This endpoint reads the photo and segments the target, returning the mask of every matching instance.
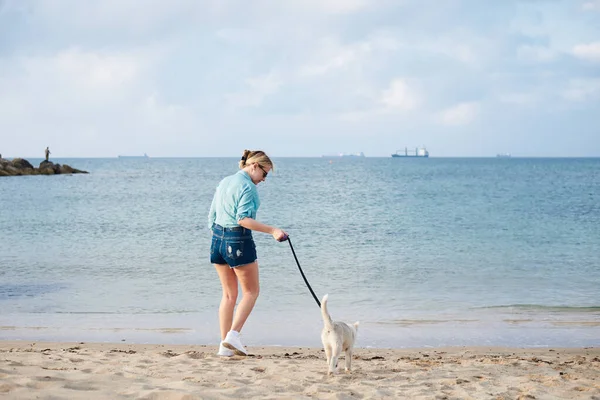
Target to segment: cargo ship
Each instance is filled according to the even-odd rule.
[[[145,158],[149,158],[149,157],[145,152],[144,155],[139,156],[135,155],[118,155],[118,158],[121,159],[131,159],[138,158],[136,159]]]
[[[413,151],[409,151],[407,147],[405,147],[404,152],[401,152],[401,150],[397,150],[396,153],[392,154],[392,157],[420,157],[427,158],[429,157],[429,153],[425,147],[419,147],[415,148],[414,153]]]

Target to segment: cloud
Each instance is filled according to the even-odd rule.
[[[336,118],[342,121],[346,121],[355,122],[369,120],[375,120],[382,117],[393,116],[404,116],[409,112],[413,113],[417,111],[423,101],[420,93],[404,79],[400,78],[394,78],[385,89],[377,91],[365,91],[360,94],[370,102],[366,105],[358,109],[346,110],[336,114]]]
[[[41,60],[41,64],[45,64],[51,74],[55,74],[60,79],[69,80],[73,85],[77,85],[80,90],[95,90],[112,91],[117,90],[135,80],[139,72],[140,66],[135,58],[128,54],[105,54],[93,52],[86,52],[79,49],[70,49],[61,52],[51,59]],[[35,70],[39,65],[31,66],[30,70]]]
[[[539,98],[536,94],[532,93],[522,92],[515,92],[511,93],[499,94],[498,99],[501,103],[517,105],[518,106],[531,106],[536,104],[539,102]]]
[[[117,104],[128,98],[142,86],[147,72],[144,66],[150,58],[148,54],[132,52],[125,53],[88,51],[76,48],[71,48],[47,55],[16,57],[10,61],[14,68],[6,70],[0,80],[0,98],[5,97],[29,112],[42,113],[49,115],[60,113],[73,114],[86,108],[86,112],[91,113],[94,107],[101,105],[105,108]]]
[[[309,9],[313,12],[318,12],[320,11],[333,14],[340,14],[353,13],[365,8],[375,2],[371,0],[299,0],[295,0],[290,3],[297,7]]]
[[[387,112],[404,111],[410,111],[415,109],[421,101],[419,96],[414,89],[409,86],[406,80],[397,78],[392,81],[389,87],[382,92],[380,100],[381,103]]]
[[[322,43],[318,52],[314,57],[316,59],[314,62],[304,65],[299,68],[299,76],[304,77],[310,77],[324,75],[346,67],[354,63],[362,61],[362,57],[371,52],[371,46],[367,43],[360,43],[349,46],[342,46],[335,40],[331,38],[326,38]]]
[[[525,45],[520,45],[517,50],[517,54],[519,58],[525,61],[534,62],[546,63],[555,60],[557,56],[557,52],[550,48],[545,46]]]
[[[245,82],[249,89],[244,91],[225,95],[226,99],[230,105],[237,108],[252,107],[257,107],[261,105],[266,97],[277,92],[283,83],[276,73],[269,73],[269,74],[246,79]]]
[[[599,100],[600,98],[600,78],[596,78],[594,79],[573,79],[568,82],[567,86],[562,95],[566,100],[573,102],[581,102]]]
[[[474,121],[480,109],[480,105],[476,102],[464,102],[451,107],[444,110],[439,114],[439,120],[442,124],[452,126],[458,126],[467,125]]]
[[[594,43],[583,44],[579,44],[573,47],[572,51],[575,56],[579,58],[587,61],[600,62],[600,42],[592,42]]]
[[[188,19],[202,10],[206,13],[212,9],[212,2],[208,2],[202,8],[198,2],[191,0],[174,0],[167,3],[160,0],[146,0],[141,7],[139,0],[105,0],[98,2],[83,2],[76,0],[58,0],[54,1],[34,0],[21,0],[19,7],[31,10],[29,14],[35,23],[48,28],[53,31],[58,31],[69,28],[80,30],[81,32],[98,31],[109,28],[117,31],[131,33],[137,35],[146,34],[165,27],[167,23]]]
[[[399,41],[385,32],[378,32],[365,39],[347,44],[342,44],[338,37],[326,37],[317,39],[317,45],[310,56],[310,60],[302,65],[298,69],[298,75],[301,77],[314,77],[338,72],[338,70],[354,67],[358,69],[366,65],[371,65],[376,64],[386,55],[395,52],[399,47]]]
[[[591,1],[588,1],[582,4],[582,9],[586,11],[595,11],[600,10],[600,0],[595,0]]]
[[[139,152],[138,144],[146,149],[169,148],[163,144],[171,133],[176,131],[180,141],[200,124],[189,107],[170,103],[163,99],[156,84],[156,51],[149,49],[131,49],[127,52],[117,51],[98,51],[80,48],[68,48],[55,53],[31,56],[18,56],[8,62],[0,60],[0,124],[0,132],[25,132],[15,137],[9,148],[3,136],[2,143],[14,152],[26,156],[35,148],[49,144],[58,149],[54,152],[58,157],[66,155],[95,154],[115,155],[119,149]],[[149,139],[157,143],[151,146],[146,145]]]
[[[455,0],[441,2],[436,9],[415,1],[367,0],[258,0],[251,2],[240,0],[146,0],[141,8],[139,0],[106,0],[99,2],[72,0],[0,0],[0,39],[0,63],[0,141],[3,153],[26,154],[32,142],[47,145],[46,138],[53,137],[53,147],[67,149],[75,156],[99,156],[143,149],[152,155],[225,155],[230,151],[219,144],[225,138],[234,143],[243,129],[251,126],[267,144],[285,128],[295,131],[274,147],[279,154],[298,155],[300,150],[320,154],[341,151],[322,147],[339,144],[339,135],[348,135],[348,148],[372,147],[365,153],[389,155],[390,125],[400,124],[427,137],[428,146],[443,146],[447,154],[466,150],[459,138],[452,137],[447,126],[460,126],[461,133],[485,135],[475,124],[480,117],[495,118],[492,107],[515,112],[502,118],[503,131],[522,137],[523,129],[561,136],[563,131],[548,129],[550,117],[593,127],[598,114],[597,72],[600,31],[600,0],[582,0],[577,2],[513,0],[490,2]],[[372,137],[364,143],[365,126]],[[174,138],[168,147],[166,132]],[[19,135],[6,136],[6,132],[23,132]],[[301,135],[310,130],[311,140]],[[196,150],[190,143],[203,143]],[[542,148],[532,141],[535,152]]]

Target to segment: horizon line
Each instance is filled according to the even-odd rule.
[[[438,159],[459,158],[492,158],[505,159],[544,158],[600,158],[600,155],[557,155],[539,155],[541,156],[528,155],[504,157],[499,157],[496,155],[480,155],[476,156],[460,155],[449,155],[447,156],[411,157],[399,157],[402,158],[415,159],[430,158]],[[239,158],[239,156],[146,156],[125,156],[124,159],[176,159],[223,158]],[[391,156],[377,156],[345,157],[333,155],[329,156],[324,155],[320,156],[302,156],[273,156],[274,159],[289,158],[313,158],[336,159],[352,159],[375,158],[396,158]],[[53,157],[49,161],[60,159],[119,159],[119,156],[62,156],[58,157]],[[33,157],[25,156],[8,156],[1,159],[10,160],[19,158],[24,159],[44,160],[46,158],[37,156]]]

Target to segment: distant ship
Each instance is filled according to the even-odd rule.
[[[407,147],[405,147],[404,153],[401,153],[400,150],[397,150],[396,153],[392,154],[392,157],[420,157],[427,158],[429,157],[429,153],[424,146],[419,148],[419,147],[415,148],[414,152],[409,152]]]
[[[364,153],[362,152],[358,153],[340,153],[336,155],[324,155],[321,157],[365,157]]]
[[[498,158],[511,158],[511,154],[509,153],[500,153],[495,156]]]
[[[145,152],[143,156],[132,156],[122,155],[118,155],[118,158],[123,158],[127,159],[134,158],[149,158],[149,157]]]

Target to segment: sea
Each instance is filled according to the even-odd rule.
[[[329,293],[329,310],[335,320],[360,323],[357,346],[375,348],[418,348],[453,346],[566,347],[600,346],[600,158],[463,158],[319,157],[311,158],[274,158],[275,170],[258,186],[261,202],[257,220],[285,229],[291,241],[279,243],[265,233],[254,233],[259,259],[261,292],[255,308],[241,333],[247,346],[320,346],[321,312],[303,279],[298,264],[318,299]],[[4,177],[0,179],[0,340],[190,344],[214,345],[219,343],[218,310],[222,288],[209,258],[210,238],[207,216],[214,191],[220,179],[237,171],[238,158],[77,158],[52,160],[90,173],[71,175]]]

